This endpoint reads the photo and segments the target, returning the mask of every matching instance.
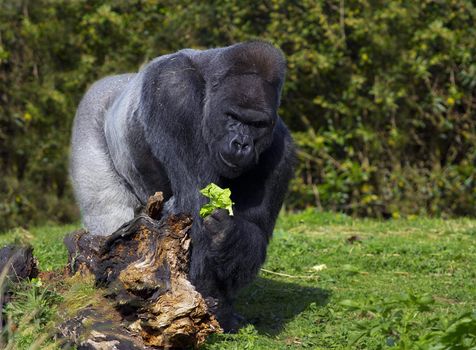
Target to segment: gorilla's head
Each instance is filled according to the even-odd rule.
[[[223,49],[214,60],[215,74],[207,80],[204,115],[202,130],[204,137],[208,142],[209,154],[213,164],[220,175],[229,178],[235,178],[258,163],[260,154],[269,147],[273,139],[273,132],[278,119],[277,111],[280,101],[280,95],[285,73],[285,62],[282,53],[271,45],[263,42],[248,42]]]

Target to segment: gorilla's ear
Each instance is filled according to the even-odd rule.
[[[269,43],[261,41],[251,41],[230,46],[223,51],[223,59],[228,65],[227,75],[231,75],[252,73],[260,75],[263,79],[274,85],[281,87],[284,80],[286,65],[285,59],[283,53],[278,49]]]
[[[157,115],[166,115],[170,117],[160,119],[160,129],[165,130],[178,130],[184,126],[189,121],[193,125],[197,118],[197,113],[201,113],[205,90],[205,82],[201,74],[188,56],[179,52],[174,54],[161,57],[153,61],[144,68],[142,72],[143,76],[140,97],[140,112],[144,121],[146,126],[154,128],[159,121]]]

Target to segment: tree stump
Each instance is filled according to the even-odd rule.
[[[73,232],[64,239],[69,252],[68,270],[70,274],[94,274],[97,287],[103,292],[104,302],[83,309],[73,318],[63,323],[59,328],[59,335],[80,349],[139,349],[162,348],[168,349],[197,347],[204,342],[208,334],[221,332],[220,326],[212,313],[208,309],[206,301],[188,280],[189,256],[191,240],[189,234],[193,220],[187,215],[169,215],[156,220],[161,214],[163,198],[160,192],[150,199],[145,211],[107,237],[90,235],[84,230]]]
[[[66,276],[55,274],[50,282],[76,276],[68,280],[71,282],[94,276],[97,292],[90,304],[70,314],[67,303],[62,305],[62,311],[58,321],[57,336],[64,344],[72,344],[78,349],[104,350],[109,349],[173,349],[196,348],[205,341],[209,334],[222,332],[216,318],[210,311],[205,300],[195,289],[188,279],[191,239],[189,234],[193,220],[187,215],[172,215],[162,216],[163,198],[160,192],[150,198],[144,211],[108,237],[91,235],[85,230],[76,231],[68,235],[64,241],[69,253],[68,265],[65,271]],[[6,278],[13,282],[38,276],[36,261],[29,246],[10,245],[0,249],[0,264],[3,268],[0,278],[0,282]],[[8,302],[8,293],[0,289],[0,311],[3,302]],[[0,331],[3,322],[0,317]]]

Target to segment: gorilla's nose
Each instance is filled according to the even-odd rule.
[[[253,141],[250,136],[243,135],[239,135],[241,136],[235,136],[231,141],[231,148],[236,155],[239,156],[245,157],[251,153],[253,146]]]

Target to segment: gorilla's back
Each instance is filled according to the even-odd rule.
[[[139,206],[138,200],[129,190],[124,182],[116,172],[109,153],[104,133],[104,124],[106,112],[136,74],[125,74],[103,78],[92,85],[83,98],[78,108],[74,121],[72,136],[70,170],[76,198],[83,216],[83,223],[92,234],[109,234],[118,227],[118,222],[122,223],[133,218],[134,212],[134,207]]]

